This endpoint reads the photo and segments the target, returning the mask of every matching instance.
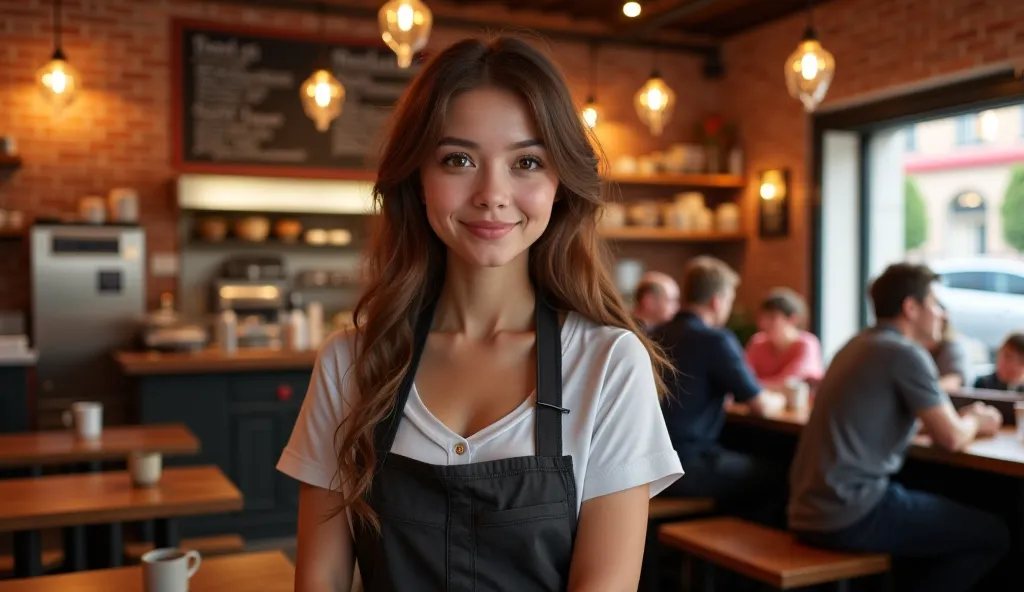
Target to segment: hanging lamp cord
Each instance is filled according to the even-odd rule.
[[[597,48],[596,44],[591,44],[590,49],[590,65],[589,82],[589,95],[591,101],[595,100],[596,74],[596,56]]]
[[[54,0],[54,46],[55,52],[61,52],[62,49],[61,44],[61,30],[62,0]]]

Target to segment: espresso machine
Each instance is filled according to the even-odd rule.
[[[212,309],[219,313],[230,309],[236,314],[238,321],[238,347],[243,348],[276,348],[281,346],[282,330],[280,323],[281,312],[288,308],[290,287],[282,257],[262,255],[258,256],[239,256],[231,257],[223,263],[220,275],[212,283]]]

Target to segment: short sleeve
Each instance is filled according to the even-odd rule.
[[[717,333],[714,343],[714,352],[709,358],[712,362],[711,377],[717,392],[723,395],[732,394],[735,401],[741,403],[751,400],[761,392],[762,388],[747,364],[741,347],[737,338],[732,333],[723,330]]]
[[[617,339],[611,348],[601,389],[582,492],[582,501],[648,484],[652,498],[683,474],[678,456],[672,446],[658,400],[651,360],[645,347],[635,334],[628,333]]]
[[[950,400],[940,387],[937,367],[929,354],[920,346],[909,346],[899,348],[899,354],[891,356],[891,370],[899,392],[908,408],[914,413],[939,405]]]
[[[277,464],[277,469],[299,481],[325,489],[335,489],[339,488],[338,467],[338,451],[335,441],[336,433],[350,402],[343,395],[345,390],[339,377],[346,377],[351,361],[349,342],[350,333],[339,332],[326,341],[320,350],[316,360],[307,392],[289,440]]]

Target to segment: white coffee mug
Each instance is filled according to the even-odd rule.
[[[69,428],[74,427],[76,434],[79,438],[89,440],[98,439],[102,433],[103,415],[103,407],[101,403],[95,402],[76,402],[71,405],[71,409],[63,412],[62,417],[64,425]]]
[[[150,487],[156,485],[160,480],[162,472],[162,454],[154,452],[134,452],[129,455],[127,464],[132,483],[135,487]]]
[[[802,411],[809,405],[809,385],[802,380],[790,378],[786,382],[784,393],[786,397],[786,408],[790,411]]]
[[[197,571],[201,563],[201,557],[198,551],[184,551],[174,548],[162,548],[153,550],[144,554],[141,559],[145,592],[188,592],[189,586],[189,580]]]

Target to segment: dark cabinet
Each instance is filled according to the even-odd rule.
[[[181,520],[182,536],[200,536],[230,532],[254,539],[295,535],[299,484],[276,470],[276,464],[290,435],[309,382],[310,372],[289,371],[175,375],[149,375],[138,378],[141,423],[181,422],[191,428],[202,443],[199,456],[167,459],[167,465],[196,464],[217,464],[244,495],[244,510],[238,513]]]

